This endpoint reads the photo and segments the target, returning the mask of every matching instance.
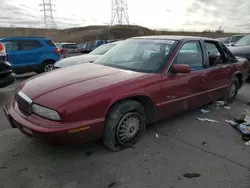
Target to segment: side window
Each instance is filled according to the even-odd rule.
[[[68,49],[68,44],[64,44],[63,43],[62,48],[67,49]]]
[[[230,50],[222,43],[221,45],[224,51],[227,55],[227,57],[232,63],[237,62],[236,58]]]
[[[205,41],[206,50],[207,50],[209,57],[209,66],[211,67],[225,63],[223,61],[222,53],[221,55],[221,53],[216,45],[216,43],[211,41]],[[217,45],[219,45],[218,43]]]
[[[207,50],[210,56],[211,55],[220,55],[219,51],[216,46],[212,43],[210,43],[206,42],[205,45]]]
[[[7,54],[9,52],[11,52],[18,51],[19,49],[19,45],[18,41],[5,41],[7,42],[3,42],[4,47],[5,46]]]
[[[22,40],[24,41],[20,41],[20,50],[29,50],[36,49],[41,47],[41,43],[39,41],[33,40]]]
[[[199,41],[192,41],[184,43],[177,55],[175,59],[174,64],[186,64],[190,65],[191,69],[191,71],[199,70],[203,69],[203,60],[201,46]]]

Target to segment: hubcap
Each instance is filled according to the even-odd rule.
[[[117,128],[117,134],[118,142],[122,145],[126,145],[132,142],[137,136],[141,128],[141,121],[139,115],[138,115],[134,113],[129,113],[125,115],[120,121]]]
[[[45,72],[48,72],[53,70],[53,64],[47,64],[44,69]]]
[[[232,84],[229,90],[228,94],[228,98],[231,99],[235,96],[237,88],[238,87],[234,84]]]

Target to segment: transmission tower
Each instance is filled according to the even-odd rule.
[[[111,21],[111,25],[118,24],[120,25],[125,24],[129,25],[129,20],[128,7],[127,0],[112,0],[112,6]]]
[[[56,5],[52,4],[52,2],[51,2],[52,0],[42,0],[42,4],[39,5],[43,8],[42,9],[41,11],[43,11],[44,17],[44,23],[46,28],[57,28],[57,26],[54,19],[53,14],[54,10],[55,11],[52,7]]]

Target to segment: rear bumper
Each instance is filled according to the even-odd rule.
[[[87,143],[92,141],[99,140],[101,136],[104,124],[104,120],[85,122],[70,125],[70,126],[62,124],[60,127],[48,127],[46,123],[49,120],[44,120],[44,122],[34,121],[32,120],[31,116],[25,116],[22,112],[18,110],[17,103],[15,106],[13,101],[7,106],[3,106],[3,110],[12,128],[18,128],[22,133],[31,138],[37,141],[49,144],[54,144],[83,143]]]
[[[2,78],[0,78],[0,88],[6,87],[14,83],[16,78],[16,75],[13,73],[10,74]]]

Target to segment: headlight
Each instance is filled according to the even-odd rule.
[[[35,104],[33,104],[32,107],[32,112],[37,115],[44,117],[48,119],[57,121],[61,120],[60,116],[59,115],[56,111],[42,106]]]

